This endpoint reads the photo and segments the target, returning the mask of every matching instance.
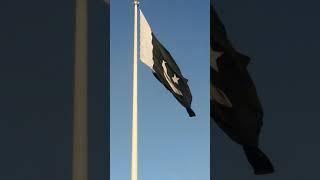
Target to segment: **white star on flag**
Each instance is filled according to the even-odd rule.
[[[178,84],[178,80],[181,79],[177,77],[175,73],[172,79],[174,83]]]

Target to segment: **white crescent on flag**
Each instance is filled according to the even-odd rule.
[[[218,72],[219,72],[218,66],[217,63],[218,58],[222,56],[223,54],[223,52],[215,51],[214,52],[211,48],[210,52],[210,56],[214,58],[210,58],[210,62],[211,60],[210,64],[213,69]]]
[[[167,63],[163,60],[162,65],[164,73],[164,76],[171,88],[176,94],[183,96],[180,90],[176,88],[174,84],[169,76],[167,72],[167,69],[165,64]],[[178,85],[178,83],[179,77],[178,79],[174,73],[174,80]]]

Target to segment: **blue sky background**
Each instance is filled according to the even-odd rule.
[[[151,180],[190,180],[209,179],[210,175],[209,140],[210,142],[209,117],[209,0],[198,2],[187,0],[182,2],[166,0],[158,1],[142,1],[140,6],[159,41],[171,52],[185,77],[189,80],[189,84],[193,97],[192,107],[197,115],[195,118],[189,118],[187,112],[164,86],[155,79],[149,68],[140,62],[138,68],[139,74],[138,78],[139,96],[139,178]],[[111,74],[111,91],[110,97],[111,103],[111,162],[111,180],[130,179],[131,145],[132,105],[132,86],[133,22],[133,2],[128,1],[111,1],[111,60],[110,64]]]

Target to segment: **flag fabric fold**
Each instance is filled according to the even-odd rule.
[[[151,69],[153,74],[165,87],[168,90],[172,93],[175,98],[179,101],[181,105],[185,107],[190,117],[196,116],[194,112],[191,108],[192,96],[188,84],[187,85],[188,79],[184,78],[178,66],[173,58],[169,52],[158,40],[152,31],[151,28],[141,10],[140,11],[140,57],[141,61],[145,64]]]
[[[242,146],[249,163],[250,163],[254,170],[255,174],[269,174],[274,172],[273,165],[267,156],[259,149],[259,135],[261,130],[263,115],[263,109],[258,97],[255,86],[246,67],[250,63],[250,58],[236,51],[229,40],[224,26],[211,5],[211,57],[210,62],[211,66],[210,70],[211,90],[211,97],[210,101],[211,107],[211,117],[224,132],[233,140]]]

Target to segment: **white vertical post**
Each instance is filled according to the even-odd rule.
[[[138,4],[139,4],[138,0],[134,0],[134,39],[133,68],[133,103],[132,132],[132,142],[131,171],[131,180],[138,180],[138,102],[138,74],[138,70],[137,53],[138,49],[137,45],[138,41],[137,42],[138,36],[138,30],[137,26],[138,16]]]
[[[76,0],[75,17],[75,54],[74,77],[74,105],[73,136],[73,151],[72,174],[72,180],[88,180],[88,154],[87,146],[88,142],[87,138],[87,0]]]

